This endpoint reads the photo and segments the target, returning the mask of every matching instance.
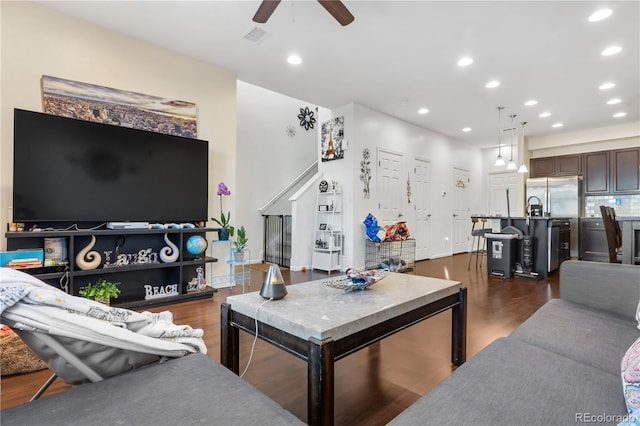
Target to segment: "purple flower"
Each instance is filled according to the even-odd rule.
[[[218,185],[218,188],[217,195],[221,196],[222,195],[231,195],[231,193],[229,189],[227,187],[224,182],[220,182]]]

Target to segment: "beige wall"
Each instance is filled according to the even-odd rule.
[[[640,146],[640,121],[600,128],[596,128],[539,137],[534,137],[528,138],[528,148],[531,154],[531,158],[539,158],[552,156],[573,154],[587,152],[591,152]]]
[[[231,72],[107,30],[61,14],[40,5],[31,3],[1,1],[0,6],[1,35],[0,91],[2,95],[0,103],[0,226],[3,238],[0,238],[0,250],[5,247],[4,231],[8,220],[7,211],[12,199],[13,127],[13,108],[42,111],[41,90],[41,78],[43,74],[174,99],[195,102],[198,108],[198,138],[210,141],[209,176],[209,218],[215,213],[214,201],[217,182],[223,181],[235,188],[236,158],[236,76]],[[227,205],[234,211],[235,200],[232,196]]]

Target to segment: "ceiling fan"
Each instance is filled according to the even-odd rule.
[[[339,23],[343,26],[350,24],[355,18],[349,11],[340,0],[317,0]],[[253,18],[253,22],[266,23],[273,13],[281,0],[263,0]]]

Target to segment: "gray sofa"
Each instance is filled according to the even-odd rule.
[[[299,425],[304,423],[222,365],[203,354],[193,354],[160,364],[156,364],[98,382],[81,385],[70,390],[0,411],[1,426],[26,425],[32,426],[41,425],[136,425],[191,425],[195,424],[210,425]]]
[[[391,422],[393,426],[408,425],[569,425],[578,423],[613,424],[620,422],[626,413],[621,376],[621,360],[627,350],[640,335],[635,315],[640,298],[640,266],[578,261],[566,261],[560,267],[560,298],[549,301],[508,337],[498,339],[477,354]]]

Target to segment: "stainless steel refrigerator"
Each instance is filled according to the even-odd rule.
[[[578,257],[578,219],[583,213],[582,180],[582,176],[569,176],[565,177],[535,178],[526,180],[526,188],[527,200],[533,196],[538,197],[542,202],[543,216],[554,218],[565,217],[570,219],[571,234],[570,251],[572,257]]]

